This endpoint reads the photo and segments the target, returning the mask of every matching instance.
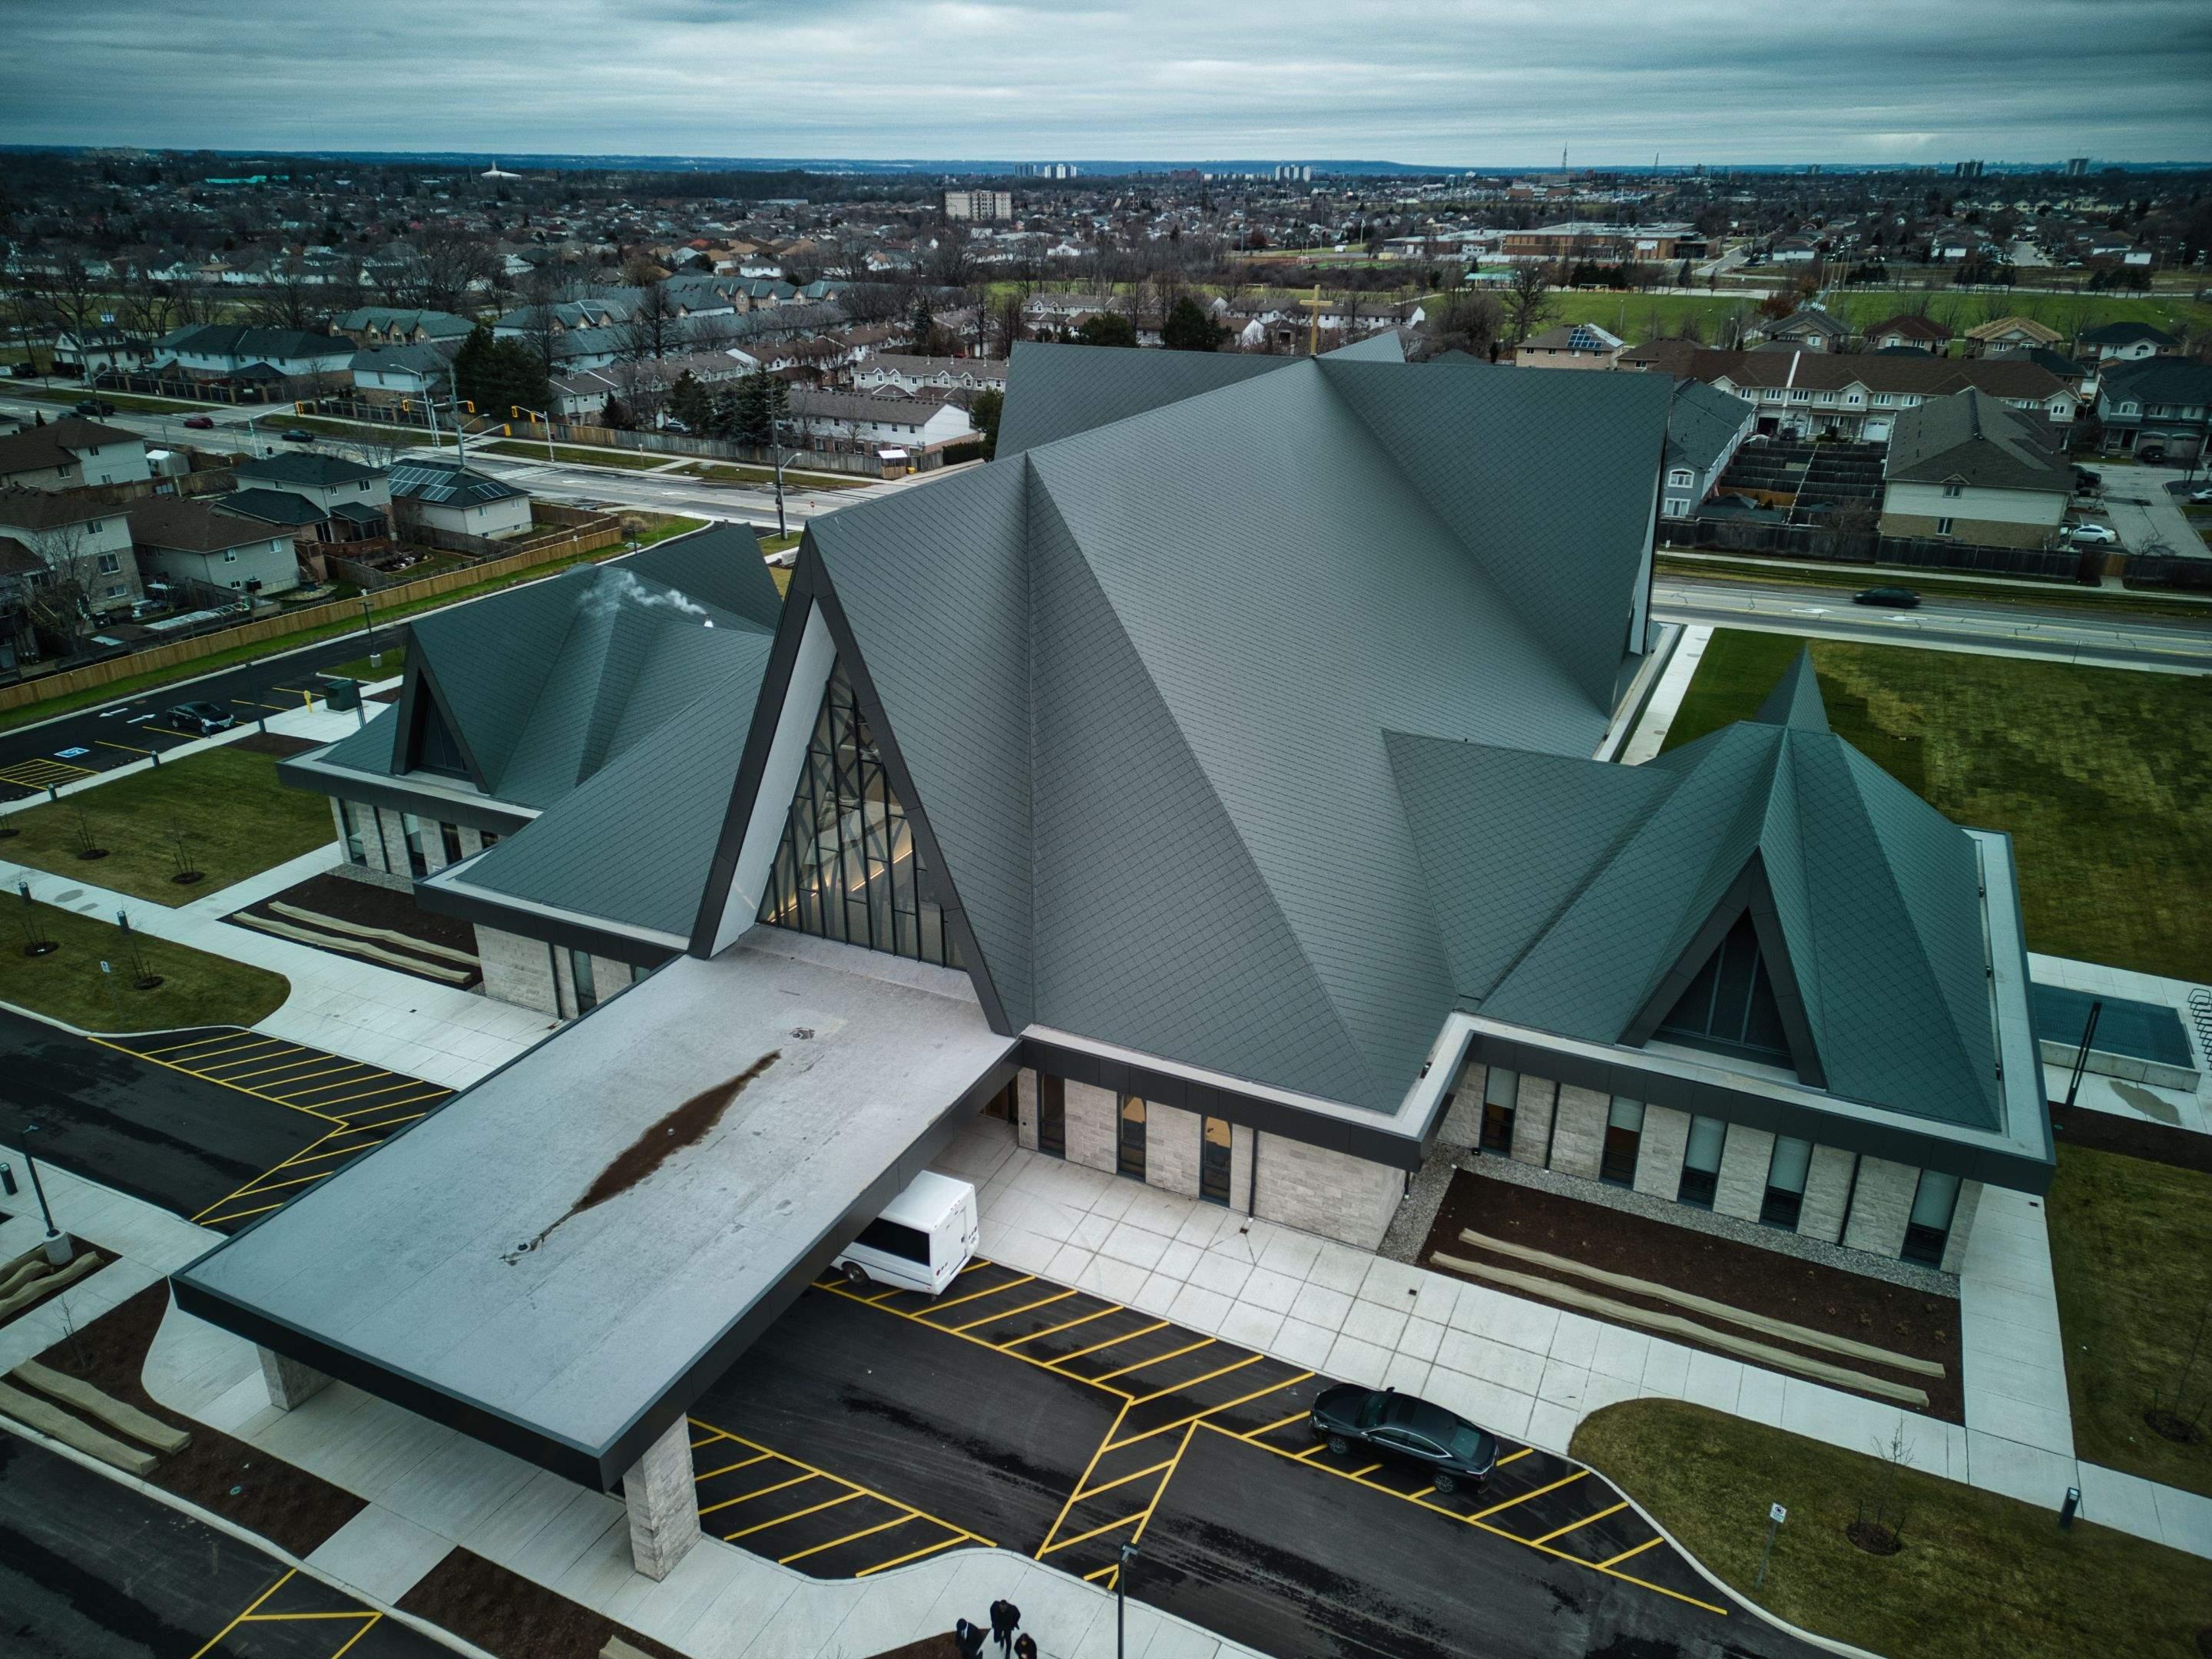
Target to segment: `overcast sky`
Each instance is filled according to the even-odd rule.
[[[1365,158],[1439,166],[1555,164],[1564,143],[1573,164],[1830,161],[2193,160],[2212,153],[2212,5],[2196,0],[538,0],[485,7],[443,0],[0,0],[0,142],[176,147],[1019,159]]]

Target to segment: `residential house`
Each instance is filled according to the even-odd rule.
[[[0,487],[0,534],[39,562],[40,571],[31,572],[16,554],[9,556],[15,581],[63,580],[75,582],[95,616],[125,611],[144,596],[125,505],[45,489]]]
[[[1838,351],[1850,334],[1846,325],[1820,307],[1807,304],[1786,317],[1763,323],[1752,332],[1771,347],[1786,347],[1810,351]]]
[[[445,344],[455,350],[477,325],[468,318],[438,310],[371,306],[357,307],[337,319],[331,326],[363,348]]]
[[[795,387],[790,394],[791,419],[803,432],[860,443],[904,449],[909,453],[973,438],[975,432],[965,411],[951,404],[826,392]]]
[[[1994,547],[2041,548],[2055,545],[2073,492],[2073,468],[2061,444],[2040,416],[2012,408],[1988,392],[1972,388],[1926,401],[1898,415],[1883,463],[1884,486],[1880,529],[1883,536],[1943,538]]]
[[[2123,321],[2105,324],[2085,331],[2078,337],[2077,346],[2080,354],[2097,362],[2136,362],[2154,356],[2178,355],[2181,344],[2176,337],[2150,325],[2140,322]]]
[[[56,335],[52,351],[56,363],[76,369],[88,382],[102,374],[112,371],[127,373],[143,370],[152,358],[153,343],[117,326],[94,325],[80,331],[64,330]]]
[[[403,526],[416,522],[433,530],[483,538],[503,538],[529,533],[533,523],[529,495],[500,480],[451,462],[412,459],[398,461],[389,470],[388,483],[395,520]]]
[[[162,337],[155,345],[154,365],[156,371],[173,371],[186,378],[207,381],[271,382],[344,375],[357,349],[354,340],[319,331],[268,328],[226,324],[207,324],[179,328]]]
[[[1580,323],[1557,326],[1530,337],[1515,348],[1515,366],[1580,369],[1613,369],[1625,342],[1595,324]]]
[[[1909,313],[1897,314],[1863,331],[1863,339],[1869,350],[1912,349],[1942,356],[1947,352],[1952,336],[1949,328],[1926,315]]]
[[[399,701],[353,735],[281,764],[283,782],[328,796],[346,860],[339,872],[376,884],[413,890],[422,906],[473,923],[486,995],[561,1018],[581,1015],[681,951],[698,906],[781,606],[750,527],[727,523],[414,621]]]
[[[241,488],[263,488],[299,494],[327,513],[355,506],[380,510],[388,507],[392,493],[387,471],[337,456],[310,452],[286,451],[238,461],[233,469],[235,480]]]
[[[872,392],[888,387],[907,394],[933,388],[974,392],[989,389],[1004,392],[1008,365],[1006,360],[980,357],[946,358],[881,354],[854,368],[850,381],[854,389]]]
[[[158,581],[182,590],[191,604],[203,603],[210,589],[246,599],[269,598],[300,586],[300,568],[289,527],[220,511],[201,501],[171,496],[151,496],[129,505],[130,532],[142,576],[149,586]]]
[[[1741,446],[1754,431],[1758,410],[1750,402],[1698,380],[1678,378],[1667,419],[1667,453],[1662,487],[1662,512],[1668,517],[1686,517],[1707,499]]]
[[[453,386],[452,363],[445,349],[434,344],[405,344],[362,349],[351,356],[349,368],[355,390],[363,402],[392,404],[431,396],[444,397]]]
[[[0,489],[26,488],[49,490],[68,490],[144,481],[152,476],[144,442],[139,434],[71,415],[0,436]]]
[[[2063,339],[2059,331],[2033,319],[2010,315],[1966,329],[1962,336],[1971,354],[1991,354],[2057,345]]]
[[[2100,375],[2094,406],[2107,448],[2172,465],[2185,465],[2204,457],[2209,411],[2212,411],[2212,365],[2175,357],[2154,356],[2107,366]]]
[[[1897,415],[1929,399],[1977,386],[2013,407],[2039,413],[2054,428],[2069,428],[2083,401],[2078,386],[2025,357],[2003,356],[1960,359],[1933,358],[1915,352],[1853,354],[1700,350],[1690,358],[1686,373],[1755,404],[1758,432],[1781,436],[1811,437],[1825,434],[1874,442],[1887,441]]]

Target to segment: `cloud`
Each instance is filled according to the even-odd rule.
[[[357,8],[261,0],[182,6],[174,0],[0,0],[0,137],[12,142],[257,148],[958,159],[1389,158],[1440,166],[1575,161],[1692,161],[1935,159],[2189,159],[2207,149],[2212,35],[2201,0],[1849,0],[1778,14],[1762,0],[1390,0],[1035,4],[994,0],[823,0],[802,9],[769,0],[536,0],[525,15],[403,0]]]

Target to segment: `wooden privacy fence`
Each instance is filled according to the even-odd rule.
[[[259,645],[334,623],[359,623],[363,616],[360,599],[319,605],[0,688],[0,711],[15,709],[143,674],[181,665],[240,646]],[[521,552],[384,588],[369,596],[372,615],[622,543],[622,531],[612,520],[602,520],[599,526],[536,542]]]

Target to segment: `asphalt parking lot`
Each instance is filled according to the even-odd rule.
[[[452,1650],[246,1543],[14,1435],[0,1434],[0,1651],[27,1656],[64,1656],[76,1659],[448,1659]]]
[[[314,1184],[443,1101],[452,1091],[326,1052],[228,1025],[106,1039],[83,1037],[0,1010],[0,1061],[10,1080],[7,1097],[25,1119],[40,1126],[36,1156],[222,1231],[234,1231]]]
[[[1313,1440],[1304,1413],[1331,1379],[995,1263],[976,1262],[935,1303],[913,1292],[817,1283],[694,1408],[695,1461],[703,1525],[718,1537],[818,1577],[861,1577],[956,1548],[995,1542],[1110,1588],[1123,1541],[1139,1546],[1127,1593],[1285,1659],[1367,1654],[1401,1656],[1799,1656],[1813,1651],[1733,1607],[1599,1475],[1568,1460],[1511,1443],[1483,1491],[1438,1495],[1422,1474],[1356,1454],[1339,1459]]]

